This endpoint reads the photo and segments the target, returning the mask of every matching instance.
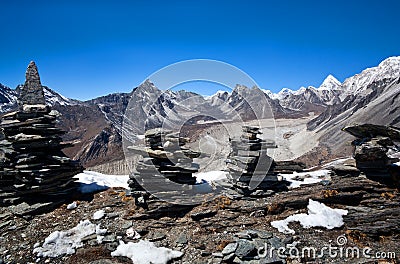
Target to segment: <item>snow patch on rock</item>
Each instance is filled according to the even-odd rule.
[[[77,204],[75,201],[67,205],[67,210],[72,210],[76,208],[77,208]]]
[[[76,182],[81,183],[79,190],[83,193],[91,193],[105,190],[109,188],[116,187],[121,187],[129,190],[128,182],[129,176],[127,175],[108,175],[92,171],[85,171],[82,173],[78,174],[73,178],[77,178]]]
[[[340,227],[344,224],[343,219],[343,215],[347,215],[348,211],[341,209],[333,209],[329,207],[322,203],[309,199],[308,214],[303,213],[290,216],[283,220],[275,221],[271,222],[271,226],[272,226],[278,229],[278,231],[287,234],[295,234],[294,230],[288,227],[288,224],[292,222],[299,222],[304,228],[317,227],[324,227],[328,229],[331,229]]]
[[[133,263],[140,264],[166,264],[173,259],[180,258],[183,254],[182,252],[173,250],[163,247],[155,247],[154,243],[147,241],[141,240],[136,243],[129,242],[126,244],[122,240],[116,250],[111,253],[111,256],[115,257],[118,256],[123,256],[127,257],[131,259]]]
[[[290,188],[297,188],[301,186],[302,185],[312,184],[320,182],[323,180],[330,180],[330,170],[316,170],[318,171],[306,172],[295,172],[292,174],[279,174],[279,175],[284,177],[284,179],[291,183]]]
[[[93,234],[97,234],[98,238],[107,231],[105,229],[101,229],[99,225],[92,224],[89,220],[83,220],[78,225],[71,229],[64,231],[55,231],[48,236],[45,240],[42,246],[38,246],[34,248],[33,253],[40,257],[56,257],[61,256],[66,254],[70,255],[75,253],[76,248],[79,248],[83,246],[82,238],[83,238]]]
[[[227,179],[228,172],[224,171],[210,171],[206,172],[202,172],[195,174],[197,183],[207,182],[211,182],[221,180]]]

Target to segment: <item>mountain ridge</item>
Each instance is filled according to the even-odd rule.
[[[260,96],[264,96],[271,107],[272,115],[276,118],[295,118],[307,116],[312,113],[317,116],[309,122],[307,126],[309,130],[324,130],[330,122],[342,113],[351,109],[356,112],[379,98],[382,94],[386,94],[386,89],[394,80],[400,76],[400,57],[390,57],[375,67],[368,68],[341,83],[332,75],[328,75],[319,87],[308,86],[295,91],[288,89],[283,89],[280,96],[267,90],[262,90],[257,87],[249,88],[243,85],[237,85],[232,92],[219,91],[215,94],[207,97],[188,91],[162,91],[148,79],[129,93],[114,93],[89,100],[83,101],[66,98],[48,87],[44,87],[46,102],[61,113],[59,126],[68,132],[65,136],[64,141],[75,143],[75,147],[65,150],[69,156],[82,161],[88,166],[93,166],[111,160],[116,160],[123,157],[122,148],[122,136],[124,128],[136,132],[145,127],[157,127],[166,116],[173,118],[177,117],[179,110],[189,109],[199,113],[210,113],[217,119],[232,114],[232,110],[246,120],[255,119],[254,111],[258,112],[262,109],[251,109],[249,104],[257,106]],[[0,84],[0,113],[11,111],[17,108],[17,102],[18,88],[12,89]],[[124,123],[124,114],[131,101],[130,111],[134,114],[135,120]],[[398,110],[390,108],[395,113],[387,114],[387,122],[391,124],[400,118],[395,116]],[[243,96],[251,102],[243,101]]]

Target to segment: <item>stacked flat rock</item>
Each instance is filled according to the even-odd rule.
[[[275,174],[283,173],[290,174],[294,172],[299,172],[303,171],[306,167],[306,165],[304,163],[296,161],[289,160],[285,161],[275,161],[275,159],[272,163],[270,170],[270,173],[277,173]]]
[[[395,163],[398,163],[400,159],[400,148],[398,144],[400,141],[400,129],[394,127],[390,127],[370,124],[362,124],[364,125],[349,126],[342,129],[345,131],[358,138],[351,143],[354,145],[354,151],[353,155],[356,161],[356,167],[368,177],[368,178],[382,182],[399,184],[399,177],[400,167]]]
[[[153,184],[156,188],[160,187],[161,188],[165,187],[164,183],[166,179],[173,182],[181,184],[187,184],[191,185],[196,183],[196,178],[192,175],[199,170],[198,164],[193,163],[193,159],[200,156],[199,152],[192,151],[183,146],[188,142],[188,138],[180,137],[178,133],[158,128],[149,130],[145,132],[145,139],[146,147],[142,148],[133,146],[127,148],[135,153],[143,156],[143,159],[139,161],[136,168],[137,172],[130,175],[129,185],[133,191],[140,191],[142,186],[148,186]]]
[[[229,179],[238,192],[245,194],[250,195],[261,190],[276,190],[284,188],[285,185],[281,177],[270,171],[270,168],[273,162],[272,158],[267,155],[267,148],[276,148],[275,142],[263,140],[257,136],[262,133],[258,127],[247,126],[243,126],[241,138],[235,139],[231,139],[232,152],[230,154],[226,162],[229,170]],[[257,184],[257,186],[251,186],[251,181]]]
[[[51,112],[49,107],[45,105],[43,90],[35,64],[31,62],[28,67],[26,75],[26,82],[21,92],[19,105],[20,109],[2,116],[0,124],[0,205],[16,204],[21,202],[46,201],[53,201],[61,199],[74,190],[73,176],[83,171],[79,163],[71,160],[63,154],[62,149],[70,145],[62,143],[61,136],[64,132],[55,127],[56,116],[55,111]]]

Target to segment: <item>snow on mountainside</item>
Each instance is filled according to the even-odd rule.
[[[238,114],[245,119],[252,119],[250,105],[257,106],[260,99],[260,94],[265,97],[270,105],[275,118],[290,118],[303,117],[312,112],[319,115],[308,124],[308,129],[313,130],[329,125],[335,117],[346,111],[354,112],[375,101],[379,101],[383,95],[387,93],[387,87],[398,90],[398,86],[389,86],[396,78],[400,78],[400,57],[391,57],[381,62],[377,67],[366,69],[360,73],[347,79],[342,83],[329,74],[319,87],[307,86],[295,91],[286,88],[277,93],[257,88],[248,88],[240,84],[232,92],[220,91],[213,95],[205,97],[186,91],[162,91],[150,81],[146,81],[129,93],[114,93],[83,102],[66,98],[47,87],[44,88],[47,103],[52,106],[62,114],[58,125],[63,129],[68,131],[63,140],[75,143],[75,147],[66,149],[68,155],[79,159],[90,166],[113,160],[118,160],[122,154],[121,141],[123,128],[143,134],[140,130],[145,127],[154,127],[163,122],[164,116],[171,120],[180,120],[182,112],[186,113],[184,118],[192,117],[196,113],[206,113],[220,120],[232,116],[232,113]],[[17,106],[17,98],[19,87],[12,89],[0,84],[0,113],[15,110]],[[387,108],[394,112],[386,115],[388,124],[394,122],[398,110]],[[122,126],[124,114],[127,106],[133,118]],[[370,116],[375,111],[371,107]],[[262,109],[252,109],[258,111]]]
[[[17,104],[17,94],[18,94],[16,90],[13,90],[5,86],[0,83],[0,113],[9,111],[13,109]]]
[[[84,104],[92,106],[96,106],[103,114],[106,120],[112,123],[118,131],[122,131],[122,125],[123,115],[131,97],[131,93],[116,93],[100,97],[84,102]]]
[[[247,119],[251,118],[252,114],[250,113],[254,110],[257,111],[257,109],[251,109],[250,105],[256,108],[260,106],[260,114],[262,111],[261,109],[266,109],[262,106],[262,102],[266,100],[268,103],[272,112],[276,118],[288,117],[294,114],[292,110],[286,109],[280,105],[279,101],[270,96],[263,90],[257,87],[248,88],[244,85],[237,85],[232,91],[233,92],[219,91],[214,95],[205,97],[206,101],[212,106],[218,106],[223,112],[232,114],[232,110],[239,114],[242,118]],[[259,97],[261,96],[265,96],[265,100]]]
[[[366,124],[364,123],[400,127],[400,106],[398,98],[400,98],[400,76],[388,85],[382,86],[373,86],[374,91],[370,95],[357,97],[353,95],[347,100],[341,104],[327,108],[327,110],[307,124],[308,130],[312,130],[316,138],[319,142],[318,147],[306,154],[301,160],[313,165],[318,165],[313,162],[319,158],[322,152],[327,153],[325,159],[347,156],[351,155],[353,148],[350,143],[355,138],[348,133],[343,133],[342,128],[348,126],[356,124]]]
[[[346,79],[341,86],[341,95],[339,93],[340,101],[335,104],[329,106],[316,118],[308,123],[308,129],[313,130],[322,125],[328,122],[350,108],[354,112],[358,109],[362,108],[369,104],[372,101],[382,96],[382,94],[386,91],[388,87],[393,87],[392,83],[400,77],[400,56],[396,57],[391,57],[381,62],[377,67],[367,68],[360,73]],[[392,122],[392,120],[387,119],[388,123]]]
[[[281,105],[285,108],[297,111],[301,111],[305,112],[315,110],[323,110],[329,106],[338,105],[349,100],[349,98],[354,96],[361,97],[369,95],[380,86],[384,86],[387,85],[395,79],[400,76],[400,56],[390,57],[381,62],[378,66],[365,69],[360,73],[348,78],[341,84],[333,75],[328,75],[321,85],[317,88],[312,86],[302,87],[298,90],[295,91],[288,88],[283,88],[279,93],[273,93],[268,90],[263,90],[270,98],[278,100]]]
[[[306,114],[309,112],[321,112],[327,105],[331,105],[337,103],[339,99],[341,83],[337,79],[331,75],[328,75],[327,77],[320,86],[321,87],[316,88],[312,86],[307,87],[302,87],[298,90],[295,91],[288,88],[283,88],[279,93],[273,93],[268,90],[263,90],[265,94],[269,96],[272,99],[278,100],[281,106],[287,109],[294,111],[302,112]]]
[[[51,89],[46,86],[43,86],[44,90],[44,93],[47,104],[52,105],[52,106],[58,104],[63,106],[68,105],[72,105],[77,103],[77,101],[65,97]]]
[[[357,94],[361,92],[368,92],[367,89],[372,83],[377,82],[384,80],[387,80],[387,84],[400,76],[400,56],[395,57],[390,57],[381,62],[377,67],[368,68],[364,70],[360,73],[346,79],[342,84],[342,88],[346,95],[351,94]]]
[[[330,75],[329,74],[318,88],[312,86],[308,86],[308,88],[304,87],[302,87],[298,90],[294,90],[287,88],[283,88],[280,92],[276,93],[274,93],[269,90],[261,90],[265,93],[272,99],[284,100],[291,96],[292,95],[297,95],[297,96],[305,94],[308,90],[313,90],[313,91],[321,96],[326,98],[326,94],[329,94],[330,91],[339,90],[341,85],[340,81],[337,80],[334,76]],[[324,101],[329,101],[329,99],[325,99]]]
[[[218,90],[216,93],[210,96],[205,96],[203,97],[207,100],[210,99],[214,97],[225,97],[230,94],[232,93],[227,91],[222,90]]]
[[[288,88],[284,88],[273,97],[277,98],[279,100],[283,100],[292,94],[296,94],[297,93],[293,90]]]
[[[23,85],[18,85],[15,90],[1,84],[0,83],[0,113],[9,111],[14,110],[17,106],[17,99],[19,92]],[[53,106],[58,104],[62,106],[69,105],[73,105],[79,103],[79,101],[67,98],[59,94],[46,86],[43,85],[45,98],[48,105]]]
[[[329,74],[318,89],[319,90],[337,90],[341,85],[340,81],[337,80],[334,76],[330,75]]]
[[[16,91],[11,89],[6,86],[5,86],[0,83],[0,103],[2,104],[11,102],[17,99],[16,98],[17,93]]]

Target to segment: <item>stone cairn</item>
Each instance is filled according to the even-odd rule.
[[[277,176],[275,172],[270,169],[272,165],[276,165],[273,161],[273,159],[267,155],[267,148],[277,148],[274,142],[268,142],[259,138],[258,135],[262,133],[258,127],[248,126],[242,126],[242,134],[240,138],[230,140],[231,143],[232,151],[226,161],[229,173],[229,179],[230,181],[238,192],[245,195],[264,195],[269,193],[273,190],[281,190],[286,189],[286,183],[281,176]],[[252,188],[251,184],[251,180],[259,183],[256,188]],[[282,170],[286,166],[277,166]],[[270,192],[265,192],[266,190],[270,190]]]
[[[20,92],[19,101],[19,110],[1,116],[0,125],[0,205],[19,204],[23,202],[30,204],[40,202],[46,202],[55,203],[66,198],[75,188],[73,176],[83,171],[79,163],[71,160],[63,154],[62,149],[71,145],[62,143],[61,135],[65,133],[55,126],[56,112],[51,110],[45,103],[44,93],[35,63],[31,61],[26,72],[26,81]]]
[[[394,184],[400,187],[400,166],[396,164],[400,161],[400,147],[396,141],[400,143],[400,129],[393,127],[391,127],[369,124],[350,126],[343,128],[344,131],[358,138],[352,142],[354,149],[353,155],[356,162],[356,167],[370,179],[390,184]]]
[[[178,132],[173,132],[168,130],[164,130],[160,128],[156,128],[145,131],[145,139],[146,147],[144,148],[133,146],[128,147],[129,150],[136,154],[142,155],[144,157],[137,163],[136,172],[132,173],[128,182],[134,196],[143,195],[144,189],[140,186],[148,187],[153,190],[158,190],[173,191],[165,184],[168,180],[180,184],[185,184],[192,185],[196,183],[196,178],[191,175],[199,170],[198,164],[193,163],[193,158],[199,157],[200,153],[188,149],[183,146],[190,140],[188,138],[180,137]]]

